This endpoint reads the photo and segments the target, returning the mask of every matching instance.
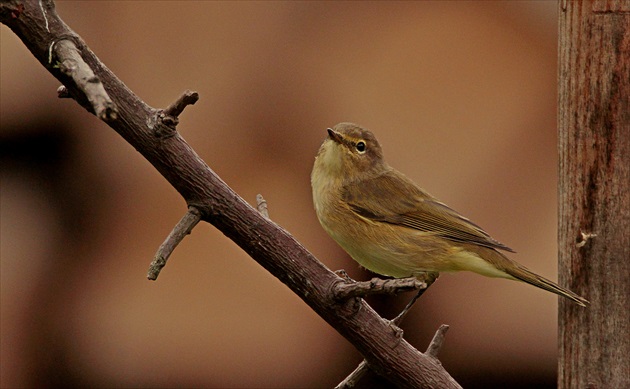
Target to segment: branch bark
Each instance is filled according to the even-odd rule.
[[[559,105],[558,120],[559,142],[559,282],[591,301],[589,309],[582,309],[561,299],[559,307],[559,388],[630,388],[630,309],[630,179],[630,3],[626,1],[590,1],[578,2],[562,0],[559,7]]]
[[[96,112],[88,94],[77,81],[53,65],[61,58],[50,58],[50,46],[63,39],[71,41],[84,61],[101,83],[117,109],[117,117],[107,119],[107,123],[150,162],[184,198],[189,206],[199,210],[201,219],[212,224],[236,243],[262,266],[284,283],[316,312],[357,348],[376,372],[400,387],[419,388],[456,388],[460,387],[436,360],[418,351],[393,331],[388,322],[375,313],[363,300],[348,299],[340,302],[335,298],[332,288],[341,279],[322,264],[285,230],[256,211],[221,180],[180,136],[175,129],[176,121],[164,120],[164,111],[152,108],[142,101],[101,62],[77,34],[60,19],[51,0],[12,0],[0,2],[0,20],[14,32],[43,66],[65,86],[70,96],[90,112]]]

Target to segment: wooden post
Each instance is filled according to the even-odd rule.
[[[559,6],[559,95],[558,120],[559,142],[559,282],[592,302],[586,309],[561,299],[559,305],[559,388],[630,388],[630,15],[630,0],[578,1],[561,0]]]

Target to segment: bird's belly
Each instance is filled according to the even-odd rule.
[[[378,274],[399,278],[413,276],[426,272],[457,271],[450,264],[449,258],[459,250],[443,239],[423,232],[382,223],[378,223],[378,228],[371,227],[370,222],[348,223],[342,228],[332,228],[322,220],[322,224],[332,238],[356,261],[365,268]]]
[[[414,276],[427,272],[447,272],[470,271],[489,277],[512,278],[475,253],[467,250],[454,242],[429,233],[382,223],[375,228],[368,222],[348,223],[342,228],[333,228],[322,220],[322,224],[329,234],[354,260],[367,269],[378,274],[399,278]]]

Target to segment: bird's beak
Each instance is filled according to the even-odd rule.
[[[343,144],[343,139],[341,135],[330,128],[328,128],[327,131],[330,139],[334,141],[339,144]]]

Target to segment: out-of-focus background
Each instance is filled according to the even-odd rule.
[[[182,114],[178,130],[206,162],[239,194],[252,203],[259,192],[268,200],[271,218],[288,230],[331,269],[344,269],[356,280],[374,276],[360,269],[321,229],[312,208],[309,177],[312,164],[327,127],[342,121],[354,121],[376,132],[388,162],[519,253],[512,257],[543,275],[556,280],[556,3],[548,2],[305,3],[301,2],[59,2],[58,13],[132,90],[153,107],[166,107],[186,89],[198,90],[201,100]],[[184,201],[154,169],[116,133],[72,101],[56,98],[57,81],[37,62],[8,28],[1,26],[1,363],[0,386],[5,387],[331,387],[344,378],[362,358],[355,349],[286,288],[213,227],[203,223],[178,247],[156,283],[145,280],[147,268],[157,248],[186,209]],[[467,274],[443,275],[417,304],[403,326],[407,340],[423,351],[440,323],[451,325],[440,359],[448,371],[466,388],[513,387],[556,387],[556,296],[524,284]],[[373,299],[369,302],[384,315],[393,317],[413,294]]]

